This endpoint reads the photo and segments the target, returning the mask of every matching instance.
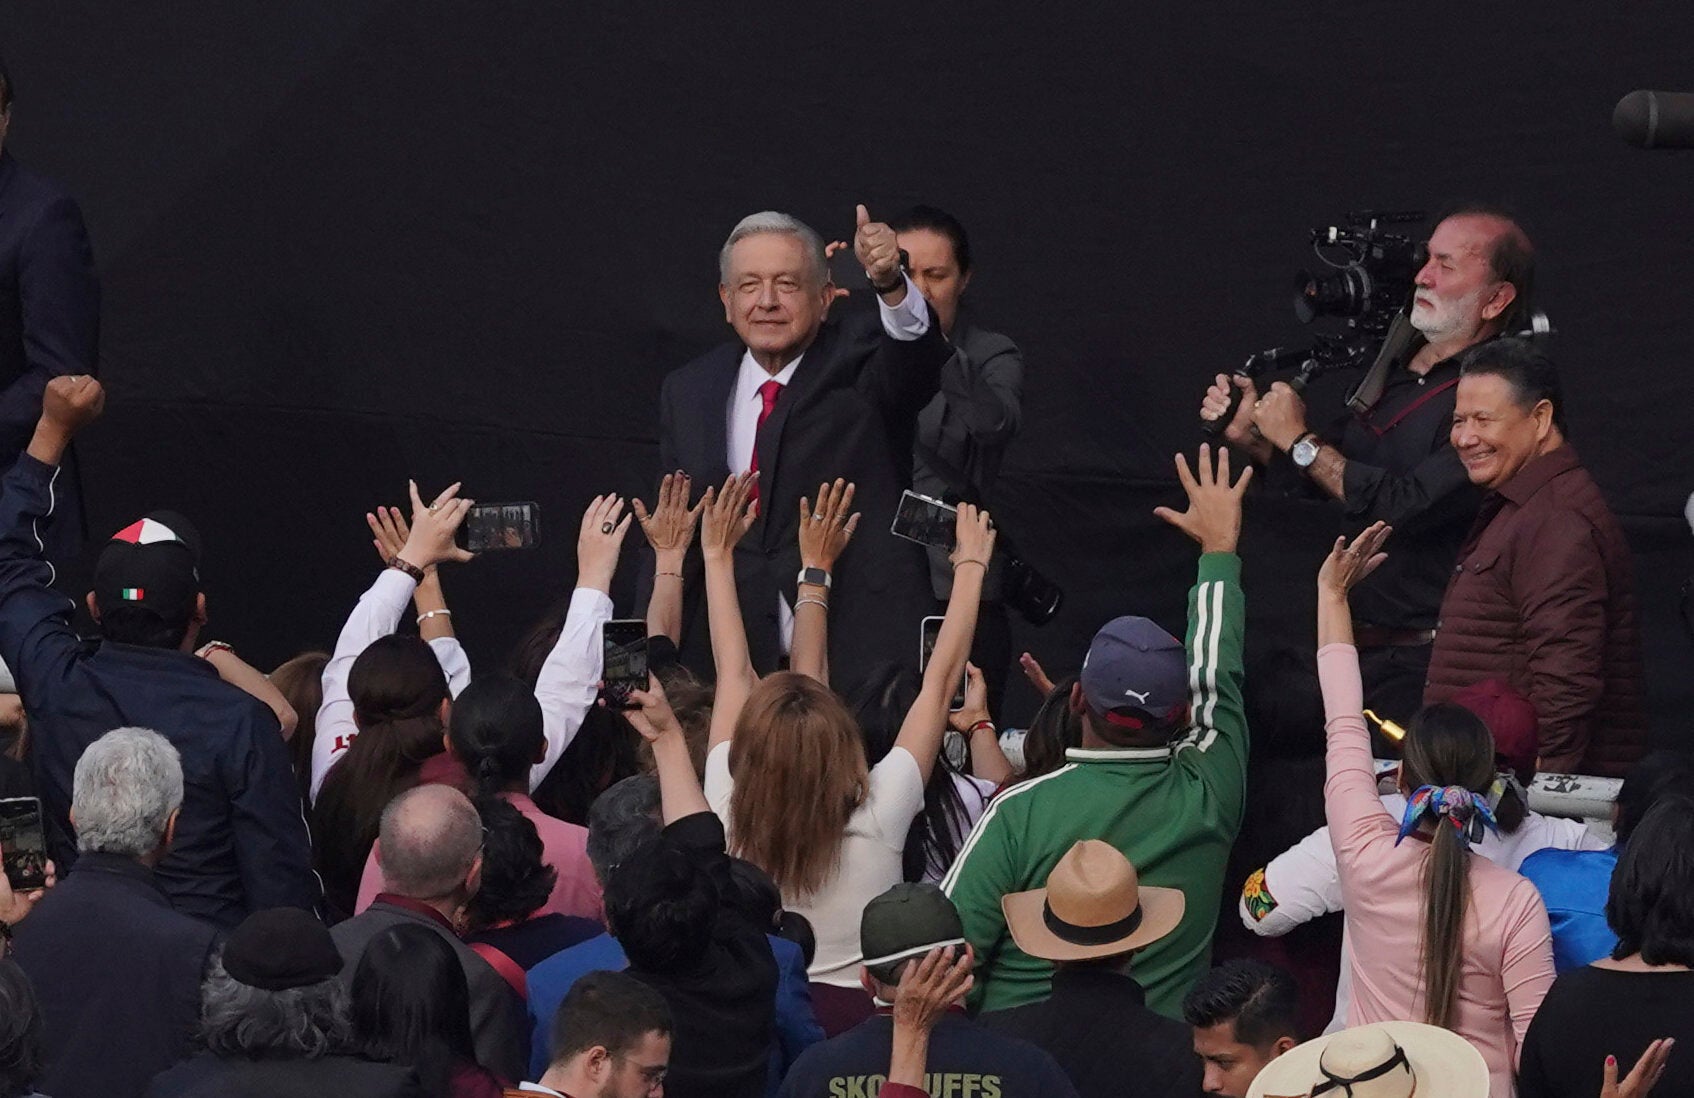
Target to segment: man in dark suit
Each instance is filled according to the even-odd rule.
[[[0,476],[27,446],[41,410],[44,384],[56,375],[96,373],[99,321],[99,289],[89,240],[78,204],[60,185],[23,167],[4,147],[15,92],[10,74],[0,60]],[[74,458],[56,486],[58,501],[52,521],[43,524],[44,556],[62,569],[76,561],[83,538],[83,519]]]
[[[176,911],[152,871],[170,847],[185,792],[179,753],[161,734],[130,728],[111,731],[88,747],[77,762],[71,811],[82,853],[74,872],[46,894],[15,932],[13,957],[34,982],[41,1008],[46,1071],[38,1085],[59,1098],[141,1095],[152,1076],[193,1053],[200,1014],[200,987],[217,934],[216,927]]]
[[[667,376],[662,390],[660,451],[664,470],[685,470],[699,485],[719,484],[731,473],[758,470],[758,520],[736,549],[737,580],[753,663],[762,672],[774,669],[788,646],[801,563],[797,541],[800,499],[815,493],[821,480],[843,477],[857,485],[856,503],[863,517],[858,534],[831,581],[846,592],[830,613],[830,664],[838,683],[851,684],[876,661],[912,658],[920,619],[932,602],[923,550],[888,533],[901,491],[910,483],[915,418],[936,392],[950,348],[923,298],[902,269],[896,234],[859,207],[854,249],[878,299],[878,315],[824,323],[836,295],[819,235],[796,219],[773,211],[751,215],[736,225],[720,255],[720,298],[739,341],[725,344]],[[697,668],[710,662],[705,615],[697,608],[702,566],[694,555],[685,567],[692,612],[685,614],[684,660]],[[683,577],[649,572],[647,584],[683,583]]]

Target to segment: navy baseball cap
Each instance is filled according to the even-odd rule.
[[[1123,616],[1108,622],[1093,638],[1080,674],[1081,689],[1089,706],[1103,716],[1122,709],[1137,709],[1157,718],[1175,718],[1189,702],[1185,651],[1182,642],[1145,617]]]
[[[104,610],[123,605],[144,607],[172,625],[188,621],[201,588],[197,569],[201,547],[198,533],[182,515],[167,511],[155,511],[115,533],[102,549],[95,564],[93,589],[97,601]]]

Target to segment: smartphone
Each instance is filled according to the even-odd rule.
[[[621,709],[636,708],[629,698],[630,690],[646,690],[648,686],[648,646],[647,623],[640,619],[613,619],[602,624],[603,672],[603,694],[609,705]]]
[[[902,495],[890,529],[894,535],[951,553],[955,545],[956,523],[956,508],[908,489]]]
[[[0,848],[3,852],[4,872],[14,892],[45,888],[47,858],[41,802],[36,797],[0,798]]]
[[[460,532],[463,547],[473,553],[534,547],[539,541],[539,506],[533,502],[474,504],[468,511]]]
[[[940,616],[927,616],[921,622],[920,643],[919,673],[923,675],[932,654],[944,619]],[[965,703],[965,688],[968,681],[968,672],[961,671],[961,678],[955,694],[949,704],[950,710],[955,712],[963,708]]]

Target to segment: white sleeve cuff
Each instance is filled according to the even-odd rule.
[[[914,341],[927,333],[931,322],[930,312],[926,301],[907,273],[901,272],[907,288],[906,295],[898,305],[890,306],[883,299],[880,294],[876,296],[883,326],[889,337],[899,341]]]

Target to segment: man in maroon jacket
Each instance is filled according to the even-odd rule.
[[[1641,658],[1629,548],[1598,487],[1565,439],[1562,391],[1554,365],[1526,340],[1502,339],[1474,347],[1462,356],[1451,440],[1471,481],[1488,491],[1443,598],[1424,702],[1444,701],[1478,680],[1500,677],[1531,699],[1540,719],[1540,770],[1620,776],[1646,749]]]

